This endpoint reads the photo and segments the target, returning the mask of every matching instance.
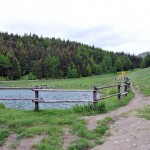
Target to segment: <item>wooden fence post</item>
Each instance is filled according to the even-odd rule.
[[[97,90],[96,86],[93,86],[93,100],[94,110],[96,108],[97,98]]]
[[[128,93],[130,90],[130,78],[128,81]]]
[[[120,101],[121,94],[120,91],[121,85],[122,84],[118,83],[118,101]]]
[[[126,80],[125,85],[125,94],[126,92],[125,96],[127,96],[128,92],[128,82]]]
[[[35,89],[35,99],[38,100],[39,98],[39,91],[38,90],[36,91]],[[39,110],[39,102],[35,102],[35,109],[36,111]]]

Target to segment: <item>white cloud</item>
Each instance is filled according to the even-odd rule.
[[[34,33],[40,35],[51,37],[59,37],[63,39],[68,39],[77,41],[103,48],[108,50],[119,51],[123,50],[126,52],[133,53],[137,54],[149,50],[150,48],[150,28],[150,19],[149,21],[150,7],[149,0],[20,0],[12,0],[14,1],[6,0],[0,0],[0,30],[5,31],[22,34],[27,33]]]

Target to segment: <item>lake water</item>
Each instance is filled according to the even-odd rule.
[[[92,100],[93,98],[93,93],[91,92],[46,92],[40,91],[39,94],[40,98],[42,98],[42,100]],[[31,90],[27,90],[21,89],[17,90],[15,89],[7,90],[2,90],[1,88],[0,93],[0,98],[25,98],[34,99],[35,97],[35,92]],[[0,103],[4,103],[7,108],[11,108],[22,109],[30,110],[34,109],[35,105],[35,103],[30,100],[0,100]],[[77,104],[83,105],[83,101],[82,103],[70,103],[62,102],[60,103],[39,103],[39,108],[42,109],[60,109],[71,108],[71,107],[76,105]]]

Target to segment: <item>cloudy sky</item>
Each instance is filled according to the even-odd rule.
[[[40,36],[47,37],[54,37],[69,40],[81,42],[90,45],[95,45],[95,47],[100,47],[106,50],[113,51],[123,51],[127,53],[136,54],[147,51],[150,51],[150,0],[0,0],[0,32],[6,32],[11,33],[23,35],[25,33],[34,33]]]

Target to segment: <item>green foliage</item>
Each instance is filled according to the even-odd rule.
[[[110,70],[111,72],[112,64],[112,60],[110,56],[109,55],[105,55],[104,59],[107,67],[109,72]]]
[[[103,71],[104,73],[108,73],[108,69],[105,59],[103,59],[102,64]]]
[[[78,76],[78,74],[77,69],[76,69],[74,64],[72,63],[73,64],[69,65],[67,72],[67,78],[77,78]]]
[[[35,34],[31,35],[24,34],[24,36],[14,35],[15,34],[1,33],[0,31],[1,42],[0,44],[1,54],[10,61],[10,66],[12,67],[7,67],[7,65],[2,69],[0,69],[1,76],[8,77],[15,80],[19,78],[23,75],[23,76],[29,74],[31,71],[38,79],[47,78],[70,78],[81,77],[89,76],[97,74],[97,75],[105,73],[112,72],[115,64],[115,60],[120,57],[124,70],[133,69],[139,66],[141,59],[133,55],[126,54],[122,52],[121,53],[117,53],[105,51],[100,48],[95,48],[94,46],[90,46],[80,43],[67,40],[67,41],[63,40],[54,38],[47,38],[39,37]],[[72,75],[68,75],[71,69]],[[3,63],[1,64],[5,63],[4,59],[2,58]],[[69,66],[71,66],[71,68],[69,71]],[[8,42],[12,40],[14,42]],[[72,63],[74,66],[72,67]],[[3,69],[3,74],[2,72]]]
[[[0,73],[2,77],[4,76],[5,78],[8,74],[7,70],[11,65],[9,58],[4,56],[4,55],[0,53]]]
[[[115,71],[119,72],[117,71],[122,71],[123,67],[122,68],[122,63],[120,59],[117,59],[115,62],[115,63],[114,67]]]
[[[101,75],[103,73],[103,69],[101,64],[97,64],[99,65],[96,65],[96,75]]]
[[[73,143],[69,148],[69,150],[85,150],[83,149],[87,150],[86,149],[92,148],[92,144],[90,144],[89,140],[85,139],[79,139]]]
[[[80,106],[82,105],[76,105],[74,108],[73,106],[73,110],[77,113],[81,113],[83,115],[88,115],[102,113],[106,112],[106,107],[104,103],[102,102],[98,102],[100,103],[96,103],[94,106],[92,103],[88,103],[87,105]]]
[[[90,64],[88,64],[86,68],[87,72],[87,75],[90,76],[92,75],[92,70]]]
[[[129,70],[131,67],[132,63],[129,57],[127,56],[123,56],[120,58],[123,66],[123,70]]]
[[[28,80],[35,80],[36,79],[36,75],[35,77],[31,71],[28,76]]]
[[[150,67],[150,55],[148,55],[144,58],[143,59],[141,63],[141,68],[145,68]]]
[[[0,110],[3,109],[5,109],[5,105],[2,103],[0,103]]]
[[[5,128],[2,128],[2,126],[0,126],[1,130],[0,128],[0,146],[2,146],[6,139],[9,135],[9,130]]]

